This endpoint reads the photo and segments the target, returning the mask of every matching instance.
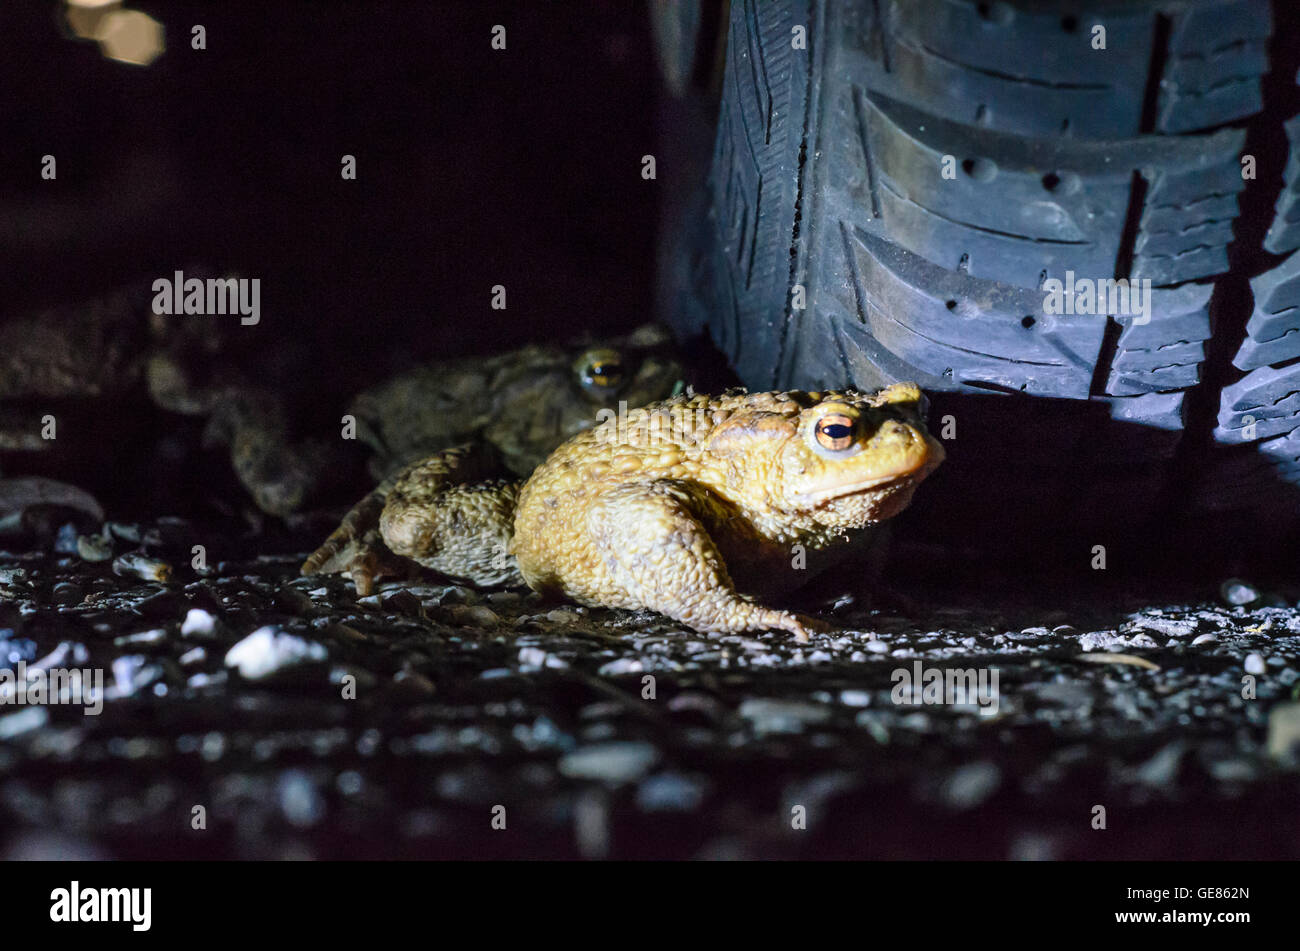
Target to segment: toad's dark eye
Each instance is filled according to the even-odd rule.
[[[815,436],[819,445],[828,450],[835,451],[845,450],[852,446],[855,430],[855,421],[851,417],[841,414],[828,414],[818,421],[815,428]]]
[[[603,395],[615,392],[621,387],[625,379],[625,369],[622,357],[617,351],[606,349],[597,349],[586,352],[575,361],[574,367],[580,387],[593,395]]]

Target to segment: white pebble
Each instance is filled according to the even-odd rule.
[[[251,680],[262,679],[283,668],[310,661],[323,661],[328,657],[324,645],[309,641],[272,626],[266,626],[255,631],[229,649],[224,660],[226,667],[236,667],[244,678]]]
[[[47,710],[41,706],[30,706],[23,710],[0,717],[0,739],[9,739],[40,728],[44,727],[48,721],[49,717]]]
[[[604,780],[611,782],[623,782],[637,779],[646,774],[660,758],[655,746],[639,741],[613,741],[590,745],[567,754],[560,759],[558,766],[560,773],[571,778]]]
[[[208,612],[202,609],[189,609],[180,631],[182,636],[211,634],[215,627],[215,618]]]
[[[519,650],[518,660],[521,665],[527,667],[543,667],[546,663],[547,655],[545,651],[536,647],[524,647]]]

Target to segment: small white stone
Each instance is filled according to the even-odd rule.
[[[547,658],[546,651],[536,647],[525,647],[520,649],[518,657],[518,661],[522,666],[531,667],[540,667],[545,666]]]
[[[739,716],[750,721],[755,731],[761,735],[773,733],[800,733],[807,724],[823,723],[830,718],[831,710],[825,706],[798,701],[790,701],[771,698],[751,698],[742,703],[738,711]]]
[[[963,765],[952,772],[943,783],[942,791],[945,798],[950,805],[960,809],[968,809],[979,805],[995,792],[1001,783],[1001,771],[993,762],[982,761]]]
[[[605,780],[611,782],[624,782],[637,779],[646,774],[658,760],[659,754],[656,748],[647,743],[639,741],[614,741],[590,745],[567,754],[557,763],[561,774],[573,778]]]
[[[49,717],[47,710],[41,706],[30,706],[20,711],[0,717],[0,739],[9,739],[40,728],[44,727],[48,721]]]
[[[189,666],[203,662],[206,658],[206,650],[202,647],[196,647],[181,655],[178,659],[178,663],[182,666]]]
[[[215,628],[215,618],[207,611],[195,608],[188,611],[180,632],[182,636],[211,634]]]
[[[640,672],[644,669],[641,660],[634,658],[620,658],[603,665],[598,671],[599,676],[613,676]]]
[[[1275,759],[1283,759],[1291,756],[1296,747],[1300,742],[1300,703],[1288,702],[1277,705],[1270,711],[1266,747],[1268,754]]]
[[[263,679],[284,668],[311,661],[324,661],[328,655],[324,646],[318,643],[311,642],[272,626],[266,626],[255,631],[229,649],[224,660],[225,666],[238,668],[241,676],[249,680]]]

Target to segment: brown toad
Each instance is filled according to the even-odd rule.
[[[479,481],[483,471],[473,451],[436,455],[399,473],[376,513],[378,526],[351,564],[359,588],[365,590],[383,566],[380,548],[452,576],[487,585],[522,580],[538,591],[597,606],[653,609],[699,630],[735,632],[779,627],[806,641],[812,620],[758,603],[749,595],[774,596],[793,589],[849,551],[866,530],[905,509],[917,485],[943,460],[944,451],[923,426],[922,394],[914,384],[895,384],[872,396],[853,392],[682,395],[606,421],[559,446],[525,483]]]
[[[470,440],[490,443],[508,473],[525,478],[563,441],[594,424],[598,408],[617,407],[619,400],[633,407],[669,396],[684,372],[666,329],[650,323],[625,336],[602,341],[556,346],[529,345],[498,355],[441,361],[405,372],[356,396],[347,411],[357,419],[358,438],[375,452],[371,472],[381,479],[405,464]]]
[[[525,477],[561,442],[594,422],[596,409],[623,401],[636,405],[667,396],[683,373],[666,329],[649,324],[626,336],[598,343],[577,342],[564,346],[530,345],[492,356],[436,361],[396,375],[354,397],[348,407],[359,441],[372,450],[371,473],[380,480],[405,464],[465,442],[481,443],[493,453],[494,467],[502,476]],[[287,401],[274,389],[245,380],[208,382],[176,358],[158,356],[150,361],[148,379],[156,403],[178,411],[210,415],[205,437],[209,444],[229,446],[232,465],[238,478],[263,512],[286,516],[317,499],[336,477],[347,474],[349,461],[337,440],[298,437]]]
[[[513,559],[496,550],[508,540],[514,495],[506,503],[466,490],[465,484],[490,480],[494,492],[515,492],[509,481],[528,476],[560,443],[596,423],[600,413],[665,397],[680,385],[685,369],[665,328],[646,324],[627,336],[560,347],[532,345],[492,357],[438,362],[401,374],[357,396],[350,406],[360,439],[375,451],[371,469],[382,483],[348,513],[340,527],[304,564],[304,573],[350,572],[361,592],[369,592],[375,577],[403,570],[403,563],[392,558],[380,518],[399,519],[398,513],[436,511],[448,521],[431,530],[441,541],[410,543],[400,553],[421,564],[446,572],[449,565],[482,584],[522,582]]]

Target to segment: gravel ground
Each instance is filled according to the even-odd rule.
[[[298,537],[203,537],[208,550],[231,553],[200,572],[189,568],[193,526],[167,519],[144,527],[120,526],[111,551],[64,532],[52,552],[0,553],[0,664],[102,669],[106,691],[100,716],[73,705],[0,705],[0,848],[6,857],[558,857],[673,858],[865,857],[1054,858],[1298,857],[1300,610],[1276,595],[1234,608],[1213,590],[1147,591],[1064,584],[1034,589],[893,579],[908,596],[886,610],[844,593],[809,603],[843,629],[802,646],[783,633],[704,637],[656,615],[548,604],[525,592],[483,592],[437,583],[389,584],[363,600],[340,578],[299,578],[295,567],[321,526],[300,524]],[[895,702],[897,671],[915,672],[919,669],[997,671],[997,692],[964,704]],[[141,547],[175,567],[171,583],[145,582],[112,557]]]

